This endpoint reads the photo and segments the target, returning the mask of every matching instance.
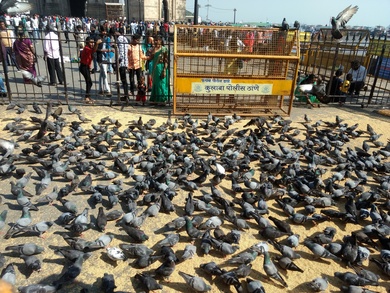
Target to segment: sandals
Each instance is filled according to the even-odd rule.
[[[84,100],[84,103],[87,104],[94,104],[94,99],[93,101],[90,97],[86,97]]]

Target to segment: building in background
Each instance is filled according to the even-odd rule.
[[[114,10],[116,5],[118,10],[123,8],[123,17],[126,17],[130,21],[134,20],[153,21],[163,19],[163,0],[30,0],[34,7],[31,13],[37,13],[41,15],[62,15],[80,17],[84,16],[102,19],[107,19],[107,8]],[[169,20],[176,21],[185,21],[186,5],[186,0],[168,0],[169,16]]]

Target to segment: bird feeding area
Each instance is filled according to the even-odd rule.
[[[296,30],[283,31],[279,29],[224,27],[175,25],[175,31],[173,77],[174,89],[173,108],[174,114],[181,114],[188,113],[200,115],[210,112],[220,115],[226,115],[234,113],[247,116],[254,116],[274,114],[289,115],[292,107],[292,100],[300,57],[298,34]]]

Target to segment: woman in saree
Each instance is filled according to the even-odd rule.
[[[157,36],[155,39],[154,48],[152,54],[147,58],[153,61],[152,78],[152,89],[150,97],[150,102],[155,103],[161,104],[165,104],[170,98],[170,90],[168,72],[168,52],[167,48],[163,46],[163,41],[161,36]]]
[[[40,88],[42,85],[42,81],[44,81],[45,77],[38,76],[35,67],[36,57],[34,47],[32,41],[28,38],[27,38],[23,28],[18,28],[17,34],[18,38],[15,41],[13,45],[13,49],[15,53],[15,57],[20,70],[22,73],[25,83],[32,83]]]

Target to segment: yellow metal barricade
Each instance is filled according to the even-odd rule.
[[[174,70],[173,74],[174,82],[174,114],[190,113],[201,115],[211,112],[215,114],[226,115],[234,113],[249,116],[257,116],[274,114],[289,115],[291,110],[294,90],[300,56],[299,39],[296,31],[281,31],[277,29],[224,27],[218,26],[194,26],[176,25],[174,37]]]

